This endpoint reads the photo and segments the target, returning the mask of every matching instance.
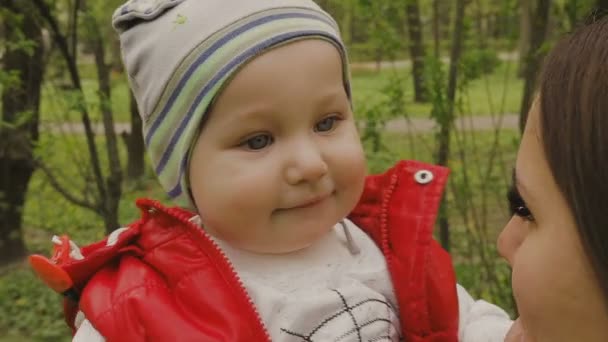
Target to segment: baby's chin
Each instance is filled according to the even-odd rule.
[[[267,254],[278,255],[294,253],[305,249],[311,246],[315,241],[310,241],[305,243],[291,244],[283,244],[279,243],[275,244],[253,245],[244,245],[236,246],[242,249],[249,252],[259,254]]]
[[[251,242],[241,241],[237,243],[232,243],[233,246],[248,252],[258,254],[267,254],[278,255],[294,253],[304,250],[322,239],[327,234],[331,231],[331,228],[323,232],[319,232],[318,236],[312,237],[307,237],[298,242],[288,241],[290,242],[276,240],[271,243],[263,242],[259,242],[255,243]]]
[[[290,246],[241,246],[238,247],[250,253],[260,254],[281,255],[293,253],[303,250],[309,247],[312,243],[304,245]]]

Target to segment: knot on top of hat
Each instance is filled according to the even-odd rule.
[[[112,18],[112,24],[115,29],[120,32],[124,31],[131,27],[139,21],[146,21],[153,20],[164,13],[166,10],[176,6],[185,0],[129,0],[115,11]]]

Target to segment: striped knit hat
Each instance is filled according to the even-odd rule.
[[[238,69],[262,52],[294,40],[309,38],[324,39],[334,44],[339,50],[343,58],[345,88],[350,95],[347,56],[335,21],[311,0],[131,0],[116,10],[113,16],[113,26],[119,32],[123,60],[142,118],[145,144],[161,184],[171,198],[176,199],[180,205],[194,209],[188,185],[188,157],[200,131],[201,121],[213,100]]]

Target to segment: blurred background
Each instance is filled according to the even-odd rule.
[[[497,255],[494,241],[509,218],[506,196],[522,127],[543,57],[557,38],[608,7],[608,0],[322,0],[316,1],[337,19],[350,52],[355,112],[368,158],[370,172],[381,172],[399,159],[416,159],[448,166],[453,170],[437,223],[436,237],[453,257],[459,282],[469,289],[473,295],[494,302],[516,315],[509,286],[510,270]],[[170,203],[157,184],[144,152],[140,121],[121,64],[117,38],[110,26],[111,14],[123,1],[111,0],[0,0],[0,307],[0,341],[69,341],[69,331],[62,321],[61,298],[36,279],[24,261],[28,253],[50,254],[52,234],[67,234],[82,245],[102,238],[110,231],[139,217],[133,201],[139,197],[152,197]]]

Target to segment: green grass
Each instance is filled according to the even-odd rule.
[[[20,335],[11,334],[11,335],[4,336],[0,336],[0,342],[24,342],[33,341],[33,340],[24,336]]]
[[[469,115],[485,115],[501,113],[519,113],[523,86],[523,80],[517,78],[515,61],[503,61],[494,72],[471,82],[462,93],[461,99],[463,103],[462,114]],[[390,78],[397,76],[403,78],[403,85],[407,103],[404,113],[411,117],[429,117],[432,107],[430,103],[414,103],[413,86],[410,67],[396,69],[383,69],[379,71],[371,70],[354,70],[352,74],[353,101],[355,108],[368,108],[380,105],[382,101],[386,100],[386,95],[383,90]]]

